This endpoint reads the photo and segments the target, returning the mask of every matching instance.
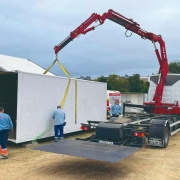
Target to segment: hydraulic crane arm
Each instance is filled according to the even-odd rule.
[[[127,29],[126,33],[128,30],[133,32],[137,34],[143,38],[143,39],[147,39],[153,42],[155,48],[155,52],[159,62],[160,67],[159,70],[160,75],[158,84],[157,84],[155,93],[153,99],[154,102],[155,100],[155,105],[157,106],[161,105],[162,96],[165,82],[168,71],[168,62],[167,58],[166,53],[165,43],[160,35],[156,35],[152,33],[146,31],[140,28],[140,25],[132,20],[133,19],[129,19],[118,13],[110,9],[107,13],[104,13],[101,17],[101,23],[104,23],[105,20],[108,19],[124,27]],[[161,55],[159,52],[157,48],[156,47],[155,42],[158,42],[160,45],[160,49]]]
[[[95,29],[97,26],[94,26],[90,28],[87,27],[90,25],[94,22],[98,20],[100,23],[98,26],[102,23],[100,22],[100,18],[101,16],[99,14],[93,13],[90,17],[77,28],[72,32],[70,34],[67,38],[58,45],[54,47],[55,53],[56,54],[70,42],[75,38],[81,34],[85,34],[84,35],[88,32]]]
[[[156,35],[152,33],[146,31],[140,28],[140,25],[136,22],[135,22],[131,19],[129,19],[118,13],[110,9],[107,13],[105,13],[101,16],[98,14],[94,13],[83,23],[76,29],[72,32],[70,34],[67,38],[58,45],[54,47],[56,56],[59,51],[80,34],[85,34],[90,31],[95,29],[97,26],[101,25],[106,21],[104,20],[108,19],[124,27],[127,29],[126,34],[128,30],[137,34],[141,37],[141,38],[150,40],[154,44],[156,56],[157,56],[159,63],[160,66],[159,71],[160,76],[159,77],[159,81],[156,87],[156,90],[154,95],[153,100],[154,101],[156,106],[160,106],[161,104],[162,96],[165,82],[168,71],[168,63],[166,53],[165,43],[160,35]],[[88,26],[98,20],[100,24],[99,25],[88,28]],[[160,45],[160,54],[156,46],[155,42],[156,43],[157,41]]]

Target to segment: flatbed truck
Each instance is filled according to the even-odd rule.
[[[167,86],[173,86],[173,83],[168,84],[168,62],[166,54],[165,42],[163,40],[161,35],[157,35],[142,29],[139,24],[131,19],[129,19],[111,9],[102,15],[94,13],[76,29],[63,41],[58,45],[54,47],[56,58],[58,58],[58,52],[62,50],[66,45],[81,34],[85,34],[101,25],[108,19],[126,28],[126,35],[128,38],[127,31],[138,34],[143,39],[151,40],[155,48],[155,52],[160,66],[158,74],[154,81],[156,85],[152,101],[146,102],[142,105],[127,103],[123,103],[123,117],[116,119],[113,117],[108,121],[87,121],[87,124],[81,124],[81,129],[86,131],[95,130],[95,134],[93,134],[89,137],[83,139],[78,137],[76,140],[65,140],[59,143],[37,147],[36,149],[51,152],[99,160],[116,162],[130,155],[146,145],[164,148],[168,147],[169,137],[180,131],[180,107],[178,101],[172,102],[162,102],[164,87]],[[126,108],[136,108],[141,109],[141,113],[130,113],[126,112]],[[93,22],[99,22],[99,25],[88,28]],[[180,79],[173,76],[171,82],[176,82]],[[160,46],[160,53],[156,46],[156,42],[158,42]],[[122,124],[122,118],[127,120]]]

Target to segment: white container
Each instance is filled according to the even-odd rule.
[[[128,101],[130,103],[135,104],[142,105],[144,104],[142,103],[147,101],[147,94],[145,93],[121,93],[122,102],[124,102]],[[136,108],[134,108],[126,107],[126,112],[140,112],[140,109]]]
[[[68,78],[43,75],[19,72],[15,73],[10,72],[4,73],[0,73],[0,106],[4,106],[5,112],[9,114],[12,118],[14,126],[15,137],[10,136],[9,140],[16,143],[20,143],[30,141],[35,138],[51,125],[53,124],[53,120],[51,118],[52,113],[61,102],[65,92],[68,82]],[[65,134],[72,132],[79,131],[81,123],[87,123],[87,120],[93,120],[102,121],[106,120],[106,100],[107,92],[106,94],[107,86],[105,83],[101,83],[90,81],[78,80],[78,94],[77,117],[77,123],[75,123],[75,79],[71,79],[70,87],[66,101],[63,109],[66,114],[66,121],[67,123],[64,130]],[[54,130],[52,127],[42,138],[46,137],[50,137],[54,135]]]

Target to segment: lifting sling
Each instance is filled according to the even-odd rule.
[[[43,74],[47,74],[54,65],[56,62],[57,61],[59,66],[69,79],[65,92],[65,93],[62,100],[61,105],[60,103],[61,108],[63,108],[68,94],[71,82],[71,76],[69,72],[67,70],[60,62],[57,57],[56,55],[56,58],[51,65],[47,68]],[[78,94],[78,86],[77,79],[75,79],[75,123],[77,123],[77,110]],[[52,125],[51,125],[33,140],[31,141],[34,142],[38,139],[40,138],[54,126]]]

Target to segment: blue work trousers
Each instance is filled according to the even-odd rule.
[[[54,125],[55,138],[58,138],[58,131],[60,131],[60,138],[63,138],[64,136],[64,131],[63,133],[64,129],[64,125],[63,124],[61,125]]]
[[[6,149],[8,147],[6,145],[8,137],[9,131],[9,129],[4,129],[6,130],[1,130],[0,133],[0,144],[2,149]]]

